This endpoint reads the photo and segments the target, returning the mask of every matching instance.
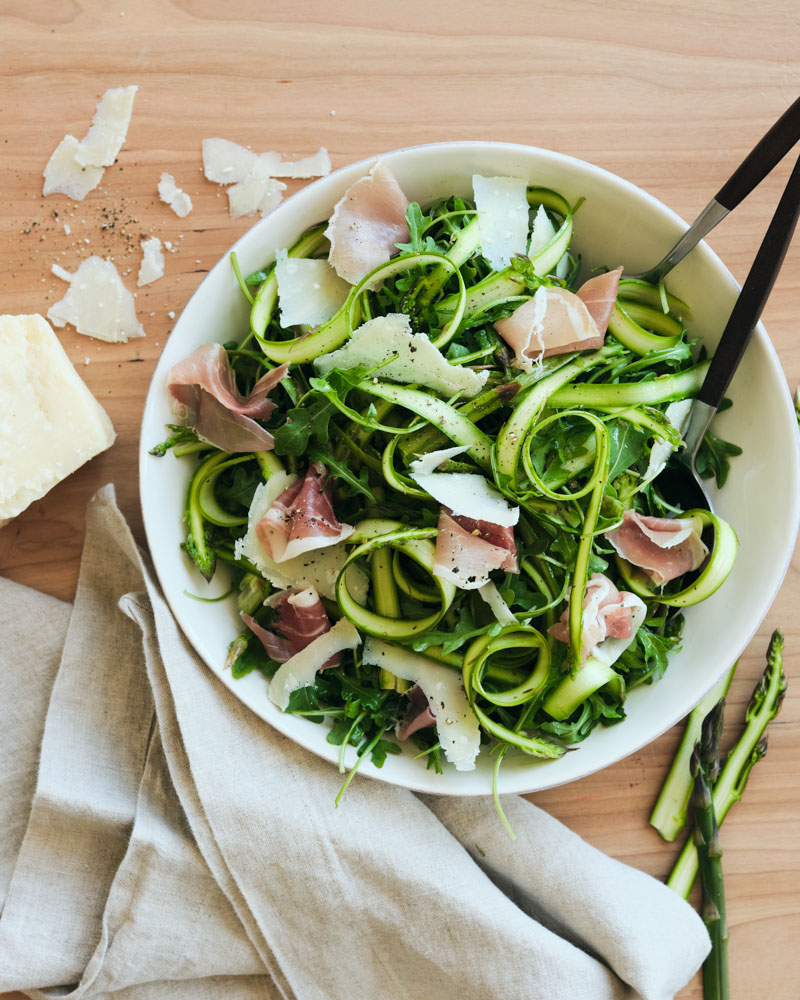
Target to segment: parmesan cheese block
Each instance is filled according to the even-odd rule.
[[[18,514],[90,459],[110,446],[116,437],[109,418],[77,374],[55,334],[44,318],[38,315],[0,316],[0,526]]]
[[[286,249],[277,250],[275,271],[278,287],[281,320],[281,325],[286,328],[296,325],[317,326],[325,322],[335,314],[347,298],[351,286],[343,279],[339,277],[327,259],[316,259],[289,257]]]
[[[481,241],[481,253],[490,263],[494,270],[500,270],[508,266],[514,254],[525,254],[527,249],[529,208],[527,200],[527,185],[525,179],[510,177],[487,177],[473,175],[473,184]]]
[[[109,342],[127,342],[128,338],[144,337],[145,333],[136,316],[134,299],[131,293],[126,289],[113,264],[109,261],[93,255],[82,262],[77,272],[69,277],[70,286],[65,296],[49,308],[47,316],[54,325],[62,327],[68,323],[76,327],[77,332]]]
[[[346,370],[361,365],[370,368],[382,365],[375,373],[376,377],[402,383],[420,383],[448,398],[459,393],[471,398],[484,386],[489,372],[476,372],[462,366],[451,364],[424,333],[412,334],[409,319],[405,314],[392,313],[370,320],[358,328],[344,347],[314,359],[315,368],[324,375],[335,368]]]

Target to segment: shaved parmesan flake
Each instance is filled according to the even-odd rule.
[[[65,136],[51,156],[45,168],[43,194],[62,193],[75,200],[81,200],[100,183],[104,172],[103,167],[113,164],[126,137],[135,93],[138,87],[132,86],[123,88],[112,88],[104,94],[97,106],[92,125],[81,143],[72,135]]]
[[[164,273],[164,257],[161,248],[161,240],[157,237],[153,237],[142,242],[141,247],[143,255],[139,270],[137,285],[141,287],[162,277]]]
[[[652,445],[648,464],[642,485],[656,477],[665,467],[670,456],[675,449],[668,439],[658,438]],[[664,413],[665,418],[678,432],[682,438],[688,424],[694,399],[686,399],[674,402],[668,405]]]
[[[81,143],[75,157],[78,163],[85,166],[109,166],[113,164],[126,138],[132,112],[137,86],[129,86],[110,89],[106,91],[97,106],[92,125]]]
[[[268,214],[281,202],[286,185],[270,176],[268,163],[261,158],[257,158],[252,170],[243,180],[232,185],[227,190],[231,218],[234,219],[260,211],[263,217]]]
[[[334,368],[347,369],[360,365],[371,369],[395,355],[398,356],[379,369],[379,377],[402,383],[420,383],[446,397],[459,393],[469,397],[474,396],[485,384],[489,372],[475,372],[462,366],[451,365],[425,334],[412,334],[407,315],[395,313],[369,320],[357,329],[348,343],[341,349],[314,359],[314,365],[320,373],[326,374]]]
[[[494,270],[500,270],[508,266],[514,254],[525,254],[527,249],[529,209],[526,192],[527,184],[524,179],[509,177],[485,177],[473,175],[473,184],[481,241],[481,253],[490,263]]]
[[[243,556],[250,560],[274,586],[281,589],[312,586],[322,596],[334,601],[336,580],[343,567],[348,555],[344,542],[318,549],[279,563],[271,559],[262,546],[257,536],[256,527],[277,497],[296,481],[297,477],[283,472],[273,473],[268,482],[256,488],[250,510],[247,533],[235,543],[235,558]],[[347,571],[348,588],[356,601],[361,604],[365,603],[368,587],[367,574],[358,565],[351,565]]]
[[[163,172],[158,185],[158,191],[161,201],[169,205],[178,217],[184,218],[192,211],[193,205],[190,196],[177,186],[173,175]]]
[[[395,675],[418,685],[425,695],[436,721],[437,734],[446,758],[459,771],[473,770],[480,747],[480,733],[478,721],[469,704],[459,672],[401,647],[369,636],[364,645],[362,655],[363,663],[385,668]]]
[[[284,178],[295,178],[304,179],[324,176],[330,173],[331,163],[327,150],[323,147],[314,154],[293,162],[279,162],[277,166],[272,169],[272,176]],[[274,157],[279,155],[274,153],[269,153],[264,156]]]
[[[494,489],[482,475],[467,473],[435,473],[424,475],[412,471],[408,474],[419,486],[442,505],[452,510],[454,514],[480,521],[486,521],[506,527],[514,526],[519,520],[519,508],[510,505],[501,494]],[[411,463],[413,471],[415,463]]]
[[[511,505],[482,475],[469,473],[451,473],[421,472],[419,467],[426,468],[425,459],[411,463],[409,475],[420,487],[441,504],[451,510],[454,514],[507,527],[517,524],[519,517],[519,508]],[[446,449],[452,453],[455,449]]]
[[[205,176],[210,181],[221,184],[231,184],[244,180],[253,169],[257,158],[257,154],[230,141],[222,138],[211,138],[202,140],[202,155]]]
[[[415,473],[422,475],[427,475],[432,473],[444,463],[468,450],[466,446],[457,446],[430,452],[421,456],[412,463],[412,467]]]
[[[517,625],[518,621],[497,589],[496,585],[491,580],[478,588],[478,592],[483,600],[489,605],[499,624],[506,625]]]
[[[59,144],[51,156],[44,170],[43,196],[60,193],[76,201],[80,201],[99,184],[104,172],[103,167],[83,166],[76,161],[75,156],[80,147],[78,140],[73,135],[66,135]]]
[[[130,292],[125,288],[112,262],[93,255],[82,262],[77,272],[70,277],[70,286],[64,298],[52,305],[48,311],[48,318],[57,326],[63,326],[69,323],[76,327],[77,332],[109,342],[127,342],[128,338],[144,337],[145,333],[136,316],[134,299]]]
[[[326,632],[282,664],[270,680],[269,693],[271,700],[280,708],[285,711],[289,704],[291,694],[300,688],[313,685],[317,671],[334,655],[348,649],[355,649],[361,642],[360,634],[348,619],[342,618]]]
[[[324,323],[335,314],[347,298],[351,286],[338,276],[326,259],[314,259],[289,257],[287,249],[277,250],[275,272],[278,285],[281,325],[285,328],[300,324],[314,326]]]

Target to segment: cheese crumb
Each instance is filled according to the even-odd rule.
[[[130,338],[144,337],[145,333],[136,316],[134,298],[124,285],[112,262],[93,255],[82,262],[77,272],[69,277],[70,286],[65,296],[48,309],[48,317],[56,326],[73,325],[78,332],[108,342],[126,342]]]
[[[165,203],[169,205],[178,217],[184,218],[192,211],[193,205],[190,196],[176,185],[174,176],[164,171],[161,176],[158,186],[159,197]]]
[[[109,418],[78,375],[49,324],[40,315],[0,316],[0,409],[0,500],[0,525],[13,518],[87,461],[111,445],[116,436]]]

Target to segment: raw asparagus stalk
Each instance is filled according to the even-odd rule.
[[[694,843],[696,848],[702,888],[702,901],[701,914],[713,946],[703,965],[703,988],[704,1000],[728,1000],[729,990],[727,951],[728,935],[723,877],[721,861],[722,852],[711,789],[719,773],[718,743],[723,721],[724,698],[710,712],[703,723],[701,739],[692,755],[691,768],[694,779],[692,802],[694,813]]]
[[[746,712],[746,729],[728,757],[713,791],[713,801],[717,822],[721,825],[732,805],[741,798],[752,767],[766,754],[767,743],[764,732],[768,724],[779,713],[787,683],[783,668],[783,636],[780,630],[774,630],[768,650],[766,668],[752,696]],[[688,898],[698,869],[697,851],[691,838],[684,847],[668,880],[667,885],[684,898]]]
[[[674,841],[687,822],[687,810],[692,791],[692,780],[689,766],[695,745],[700,737],[704,719],[717,703],[726,696],[736,668],[736,663],[689,714],[682,739],[668,775],[650,817],[650,822],[666,841]]]

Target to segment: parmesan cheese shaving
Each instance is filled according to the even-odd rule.
[[[277,250],[275,271],[277,280],[282,327],[286,328],[296,325],[316,326],[325,322],[337,312],[349,294],[350,285],[338,276],[326,259],[290,258],[286,249]]]
[[[670,456],[675,449],[668,440],[660,438],[653,442],[642,485],[652,480],[664,469]],[[692,399],[677,401],[669,404],[664,412],[665,418],[678,432],[682,437],[687,427],[693,403]]]
[[[527,184],[524,179],[509,177],[485,177],[473,175],[473,184],[481,241],[481,252],[495,271],[507,267],[515,254],[525,254],[527,246],[529,209],[526,192]]]
[[[478,588],[478,592],[482,598],[491,609],[498,623],[505,625],[517,625],[518,621],[497,589],[496,585],[491,580]]]
[[[164,258],[161,246],[161,240],[157,237],[153,237],[142,242],[141,247],[143,255],[139,270],[137,284],[140,287],[150,283],[162,277],[164,273]]]
[[[202,155],[205,175],[208,180],[221,184],[231,184],[244,181],[254,169],[259,158],[257,154],[228,140],[220,138],[209,138],[202,141]],[[272,166],[277,167],[280,158],[275,154]]]
[[[48,309],[48,318],[57,326],[72,324],[79,333],[109,342],[126,342],[130,338],[145,337],[144,329],[137,320],[133,296],[124,286],[113,264],[97,256],[92,256],[82,262],[77,272],[70,276],[70,286],[65,296]]]
[[[272,168],[272,177],[305,179],[324,176],[330,173],[331,163],[327,150],[323,146],[316,153],[296,161],[280,161],[277,166]],[[272,158],[279,155],[274,153],[263,154]]]
[[[73,135],[66,135],[56,148],[44,169],[44,177],[43,196],[60,193],[76,201],[80,201],[99,184],[104,172],[103,167],[83,166],[76,161],[75,156],[81,144]]]
[[[395,675],[418,685],[425,695],[435,719],[438,738],[447,759],[459,771],[473,770],[480,747],[480,733],[478,721],[470,706],[463,687],[460,673],[401,647],[369,636],[364,645],[362,655],[363,663],[385,668]]]
[[[458,393],[468,397],[475,395],[485,384],[489,372],[474,372],[464,367],[450,364],[425,334],[412,334],[409,319],[405,314],[389,314],[368,321],[357,329],[348,343],[338,350],[314,359],[314,365],[321,374],[326,374],[334,368],[347,369],[360,365],[371,369],[392,357],[398,355],[378,370],[379,377],[402,383],[420,383],[448,398]]]
[[[268,163],[257,157],[253,168],[247,176],[227,189],[229,202],[230,216],[234,219],[260,211],[263,217],[268,214],[281,202],[286,185],[270,176]]]
[[[110,89],[106,91],[98,104],[89,130],[75,155],[76,161],[81,165],[99,167],[113,164],[126,138],[132,112],[137,86],[130,86]]]
[[[417,474],[423,475],[427,475],[432,473],[444,463],[468,450],[466,446],[455,445],[457,446],[430,452],[421,456],[412,463],[412,467]]]
[[[449,508],[454,514],[507,527],[517,524],[519,517],[519,508],[511,505],[482,475],[470,473],[442,473],[424,471],[430,468],[433,456],[443,456],[437,464],[466,449],[460,448],[456,449],[450,448],[411,462],[409,475],[419,486],[442,505]]]
[[[97,106],[92,125],[81,143],[72,135],[65,136],[52,154],[45,168],[43,194],[63,193],[74,200],[80,201],[101,182],[105,166],[113,164],[126,137],[135,94],[138,88],[134,86],[122,88],[112,88],[104,94]]]
[[[190,196],[176,185],[174,176],[164,171],[161,175],[158,187],[160,200],[169,205],[178,217],[184,218],[192,211],[193,205]]]
[[[272,584],[281,589],[293,587],[314,587],[321,596],[335,601],[336,580],[343,567],[348,555],[344,542],[318,549],[279,563],[273,561],[263,548],[257,536],[256,527],[276,498],[297,480],[296,476],[282,472],[272,474],[267,482],[256,489],[250,508],[247,533],[235,542],[235,554],[237,558],[244,556],[251,561]],[[356,601],[361,604],[365,603],[368,587],[367,574],[358,565],[351,565],[347,571],[348,588]]]
[[[6,316],[0,317],[0,484],[0,526],[18,514],[78,468],[112,444],[115,434],[109,418],[78,375],[50,325],[39,315]]]
[[[307,646],[280,666],[269,682],[269,694],[272,701],[280,708],[285,711],[289,704],[291,694],[300,688],[313,685],[316,673],[333,655],[348,649],[355,649],[361,642],[361,638],[357,630],[348,619],[342,618],[325,633],[314,640]]]

